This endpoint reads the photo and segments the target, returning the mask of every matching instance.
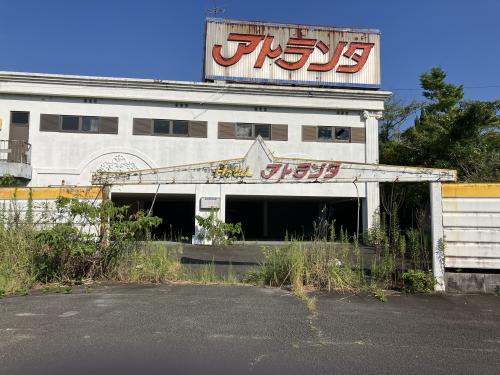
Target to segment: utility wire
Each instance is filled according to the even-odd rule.
[[[479,89],[496,88],[500,88],[500,85],[487,85],[485,86],[463,86],[464,89]],[[420,88],[387,88],[387,90],[396,91],[421,91],[424,89]]]

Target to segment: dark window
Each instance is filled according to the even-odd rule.
[[[271,124],[263,124],[241,123],[236,123],[236,138],[249,139],[256,138],[259,134],[263,138],[270,139],[271,135]]]
[[[154,122],[154,133],[157,134],[170,134],[170,121],[168,120],[163,120],[155,119]]]
[[[253,137],[253,128],[252,124],[247,124],[237,123],[236,126],[236,137],[239,138],[247,138],[249,139]]]
[[[336,127],[335,130],[335,140],[342,141],[349,141],[350,139],[350,128],[346,127]]]
[[[82,131],[85,132],[92,132],[97,133],[99,130],[99,118],[97,117],[90,117],[86,116],[82,118]]]
[[[22,112],[14,111],[12,112],[11,113],[11,122],[15,124],[29,124],[29,112]]]
[[[79,129],[79,117],[77,116],[63,116],[62,119],[62,130],[65,131],[78,131]]]
[[[188,121],[178,121],[174,120],[172,129],[173,129],[172,133],[175,135],[188,135],[189,131]]]
[[[324,126],[318,126],[318,140],[332,140],[332,127]]]
[[[254,137],[257,137],[259,134],[262,138],[266,139],[269,139],[270,137],[271,130],[270,129],[270,124],[255,124],[254,127]]]

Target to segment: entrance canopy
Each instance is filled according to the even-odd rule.
[[[455,170],[358,163],[340,161],[290,158],[275,156],[259,135],[246,154],[239,158],[165,167],[155,169],[135,170],[123,172],[96,172],[92,178],[92,184],[97,185],[173,184],[258,184],[291,183],[390,182],[413,182],[428,181],[432,182],[451,181],[456,181],[457,176]]]

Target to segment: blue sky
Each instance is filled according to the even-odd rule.
[[[0,0],[0,44],[0,70],[183,80],[201,81],[204,19],[208,9],[214,6],[214,0],[161,1],[157,0],[87,0],[83,1],[69,0]],[[404,99],[420,96],[418,75],[434,66],[440,66],[446,71],[451,82],[465,85],[466,97],[470,99],[500,99],[500,0],[359,0],[355,1],[323,0],[296,1],[292,0],[218,0],[216,5],[226,9],[221,17],[350,27],[377,28],[382,31],[382,88],[394,91]]]

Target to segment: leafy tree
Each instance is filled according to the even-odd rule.
[[[421,75],[420,79],[425,101],[421,103],[413,102],[405,106],[399,101],[392,99],[387,102],[386,111],[380,130],[380,163],[457,169],[460,181],[500,181],[500,100],[494,101],[463,100],[463,85],[458,86],[445,82],[446,74],[442,69],[436,67]],[[417,114],[413,125],[404,130],[400,128],[412,114]]]

